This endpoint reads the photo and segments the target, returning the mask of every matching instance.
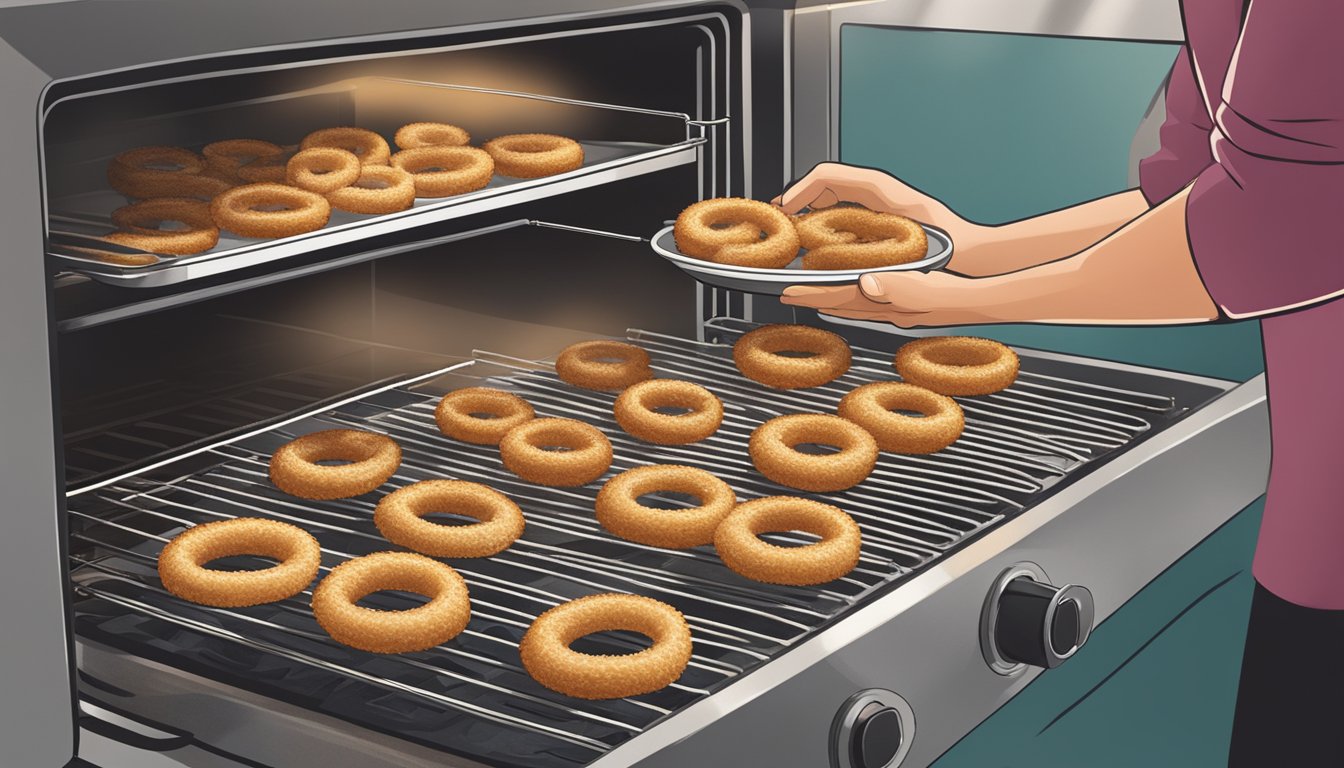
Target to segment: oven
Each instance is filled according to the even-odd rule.
[[[965,401],[968,432],[953,448],[928,458],[883,455],[870,482],[823,498],[851,512],[864,532],[863,558],[850,576],[815,589],[749,583],[724,568],[711,549],[661,550],[615,539],[594,522],[591,506],[602,481],[572,490],[532,487],[501,468],[497,451],[447,440],[433,427],[433,406],[445,391],[482,383],[520,393],[543,415],[581,419],[602,429],[616,448],[612,472],[658,462],[709,468],[745,499],[786,492],[754,472],[744,446],[752,428],[776,414],[830,411],[855,384],[892,378],[891,355],[905,335],[785,309],[772,299],[701,285],[652,253],[648,239],[689,202],[716,196],[770,196],[797,169],[811,141],[782,111],[804,86],[783,63],[811,44],[799,20],[837,22],[844,7],[721,2],[436,4],[390,0],[356,14],[307,0],[280,8],[257,2],[38,3],[0,8],[0,61],[6,110],[0,114],[5,331],[0,337],[5,506],[0,555],[0,608],[8,617],[0,674],[8,704],[0,729],[8,766],[402,766],[927,765],[1031,682],[1082,651],[1090,630],[1262,490],[1268,455],[1263,385],[1023,348],[1021,380],[1002,394]],[[388,547],[370,521],[375,496],[301,504],[266,481],[269,454],[295,436],[334,426],[381,431],[403,446],[403,462],[390,486],[443,476],[486,483],[518,501],[529,523],[521,542],[495,558],[452,561],[472,590],[472,622],[459,638],[425,652],[380,657],[337,645],[315,624],[306,596],[246,609],[203,608],[171,597],[155,577],[157,552],[177,531],[214,520],[253,516],[295,523],[318,537],[324,568]],[[125,199],[106,189],[107,160],[134,145],[187,146],[246,136],[289,146],[315,128],[354,124],[386,135],[412,120],[455,121],[479,138],[529,131],[572,135],[586,148],[583,168],[545,179],[493,181],[486,189],[383,216],[336,215],[318,232],[270,241],[225,237],[209,252],[126,267],[91,258],[85,249]],[[596,592],[642,593],[678,607],[692,628],[695,654],[680,681],[657,693],[611,701],[574,700],[541,687],[522,670],[516,645],[533,618],[558,603]],[[652,447],[624,434],[611,419],[612,396],[560,383],[550,361],[568,343],[591,338],[623,338],[650,351],[656,376],[695,380],[725,401],[725,426],[711,441],[687,447]],[[834,384],[806,391],[769,391],[739,376],[730,345],[758,323],[783,319],[838,329],[854,346],[854,369]],[[599,635],[593,649],[617,654],[639,647],[631,636]],[[407,606],[405,595],[378,594],[381,607]],[[1198,480],[1215,472],[1228,479],[1213,490]]]

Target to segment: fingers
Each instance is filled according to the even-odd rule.
[[[835,163],[820,163],[771,202],[782,208],[785,213],[794,214],[805,208],[823,208],[832,206],[847,198],[845,191],[849,183],[849,178],[854,170],[847,166]]]
[[[780,302],[791,305],[804,306],[820,309],[831,308],[842,308],[874,310],[879,308],[872,306],[871,302],[864,298],[854,285],[820,287],[816,286],[791,286],[785,289]]]
[[[785,213],[795,214],[815,202],[820,203],[822,198],[828,196],[833,201],[838,199],[835,193],[828,188],[829,180],[824,178],[815,177],[810,174],[801,181],[785,190],[777,199],[777,204]]]

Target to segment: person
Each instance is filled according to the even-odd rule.
[[[1137,325],[1261,319],[1274,455],[1252,573],[1255,580],[1229,751],[1229,766],[1344,766],[1344,531],[1344,352],[1338,345],[1344,321],[1344,250],[1344,4],[1333,0],[1184,0],[1182,7],[1186,39],[1169,75],[1159,151],[1140,162],[1140,188],[1000,227],[965,222],[941,202],[880,171],[832,163],[819,165],[774,201],[788,213],[850,202],[945,227],[957,248],[946,272],[866,274],[855,286],[788,288],[782,301],[831,315],[917,327],[1006,322]]]

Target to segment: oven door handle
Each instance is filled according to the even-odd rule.
[[[81,709],[79,724],[81,728],[109,739],[143,750],[161,752],[176,750],[191,745],[195,740],[192,734],[177,729],[169,730],[163,725],[149,725],[83,698],[80,703]]]

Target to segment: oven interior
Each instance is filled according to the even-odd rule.
[[[1045,358],[1029,358],[1015,390],[965,404],[969,428],[959,446],[932,457],[883,456],[869,485],[819,497],[850,510],[865,533],[865,556],[852,575],[817,589],[767,586],[732,575],[709,547],[673,552],[622,542],[603,531],[590,516],[599,482],[577,490],[529,487],[502,469],[496,451],[449,441],[434,428],[432,406],[445,391],[482,383],[519,392],[543,415],[578,418],[603,428],[617,450],[612,473],[646,463],[686,463],[719,473],[743,499],[791,492],[752,472],[744,444],[754,426],[784,412],[832,412],[843,393],[866,381],[890,379],[889,338],[855,334],[855,367],[835,384],[802,393],[767,390],[738,375],[729,346],[745,330],[744,297],[700,288],[640,242],[694,199],[742,192],[742,124],[716,122],[734,112],[727,39],[701,22],[657,22],[607,32],[224,74],[65,98],[47,110],[44,135],[60,412],[78,642],[282,703],[478,766],[583,766],[766,663],[941,557],[1171,424],[1222,391],[1205,385]],[[189,146],[245,135],[291,145],[314,128],[353,123],[389,134],[400,123],[458,114],[476,137],[517,130],[574,133],[591,146],[668,147],[699,137],[691,154],[629,166],[592,184],[493,191],[476,207],[429,209],[396,226],[350,221],[339,237],[267,261],[267,245],[231,244],[229,249],[254,255],[200,278],[185,270],[152,281],[63,258],[56,234],[99,225],[108,205],[101,170],[116,152],[146,143]],[[462,637],[427,652],[382,657],[338,646],[316,626],[304,596],[251,609],[215,609],[187,604],[165,593],[153,570],[158,550],[178,530],[212,520],[251,515],[289,521],[312,531],[323,545],[323,567],[388,547],[369,520],[377,494],[335,502],[299,502],[268,485],[265,462],[275,447],[300,434],[332,426],[371,429],[395,436],[406,458],[389,488],[445,475],[487,483],[518,500],[530,522],[522,541],[495,559],[453,561],[473,591],[473,621]],[[669,602],[688,616],[696,653],[682,681],[655,694],[605,702],[573,700],[539,686],[521,670],[516,644],[534,616],[561,601],[603,591],[638,592]],[[698,381],[725,400],[727,415],[722,433],[691,449],[647,446],[622,433],[610,417],[613,397],[560,383],[546,360],[571,341],[603,336],[626,338],[652,352],[656,375]],[[190,697],[153,701],[108,679],[87,652],[80,673],[83,696],[184,729],[268,764],[285,764],[266,751],[296,733],[262,735],[274,723],[212,723],[211,708]],[[647,642],[635,635],[604,633],[583,640],[579,650],[625,654]],[[367,604],[387,608],[412,606],[415,596],[378,592]],[[675,510],[689,500],[667,493],[650,501]],[[773,539],[783,546],[808,540],[796,532]],[[243,557],[225,567],[265,567]]]

